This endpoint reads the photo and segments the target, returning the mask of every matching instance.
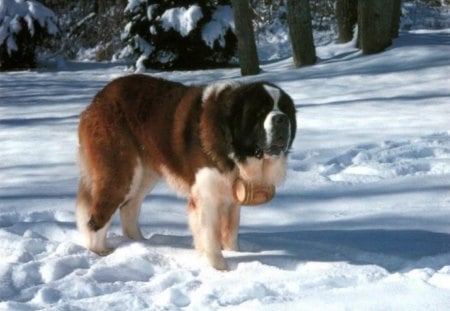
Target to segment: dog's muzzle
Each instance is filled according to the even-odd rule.
[[[266,145],[264,149],[264,153],[271,156],[275,156],[279,155],[283,152],[286,152],[289,146],[290,134],[290,123],[289,119],[287,115],[283,113],[275,113],[271,112],[267,117],[264,123],[264,127],[266,131]]]

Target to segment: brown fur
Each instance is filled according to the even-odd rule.
[[[91,104],[81,116],[79,128],[80,156],[92,181],[92,189],[84,176],[80,184],[79,199],[90,202],[92,216],[89,222],[90,229],[97,230],[104,226],[122,202],[129,189],[137,158],[141,159],[145,165],[153,168],[158,174],[163,175],[161,164],[172,174],[191,186],[194,182],[196,171],[201,167],[217,165],[223,169],[230,168],[230,164],[219,155],[214,154],[213,148],[225,149],[223,140],[217,138],[219,134],[215,129],[215,108],[206,108],[203,113],[201,104],[202,88],[189,87],[176,83],[141,75],[133,75],[115,80],[98,93]],[[199,140],[199,124],[206,129],[201,132],[206,133],[204,139],[211,141],[215,146],[211,147],[206,143]],[[214,139],[209,135],[216,135]]]
[[[124,236],[133,239],[142,239],[137,219],[143,198],[162,177],[181,194],[189,197],[188,204],[189,223],[192,231],[196,249],[205,255],[213,267],[223,270],[228,267],[221,253],[221,249],[238,250],[237,239],[241,206],[233,200],[232,189],[233,181],[239,176],[248,181],[274,184],[283,179],[286,167],[286,152],[277,157],[258,158],[251,156],[244,159],[234,157],[236,137],[253,138],[246,131],[241,135],[232,134],[230,127],[232,116],[231,105],[242,105],[233,95],[240,85],[223,85],[206,87],[196,86],[190,87],[177,83],[142,75],[132,75],[114,80],[97,94],[90,105],[81,115],[79,127],[79,161],[81,172],[77,202],[77,222],[87,247],[98,254],[105,255],[111,251],[106,244],[106,234],[112,216],[119,208]],[[258,110],[260,102],[255,96],[247,96],[247,103]],[[265,92],[260,82],[259,87],[247,88],[243,87],[241,91]],[[274,106],[270,94],[264,94],[266,106]],[[295,115],[291,115],[291,124],[295,132]],[[287,104],[294,106],[286,94]]]

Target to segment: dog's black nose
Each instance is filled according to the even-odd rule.
[[[289,121],[288,117],[284,114],[278,114],[274,116],[273,117],[272,122],[277,125],[285,125],[289,123]]]

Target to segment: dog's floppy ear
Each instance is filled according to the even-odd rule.
[[[216,166],[223,172],[229,171],[235,168],[235,162],[229,156],[232,152],[232,137],[228,120],[230,112],[230,107],[229,98],[231,93],[236,86],[233,84],[228,84],[224,85],[214,85],[206,88],[202,100],[202,112],[200,118],[200,137],[203,150],[209,155]]]

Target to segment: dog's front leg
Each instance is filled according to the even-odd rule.
[[[228,266],[222,254],[222,249],[220,217],[220,210],[221,206],[205,205],[200,205],[200,222],[202,227],[200,235],[204,249],[204,253],[209,264],[213,267],[218,270],[228,270]]]
[[[221,217],[221,231],[222,249],[229,251],[239,251],[238,242],[238,237],[240,218],[240,205],[234,204],[229,206],[227,210],[223,211]]]
[[[218,209],[214,208],[205,208],[198,199],[191,197],[188,204],[189,223],[193,237],[194,246],[200,255],[206,255],[210,265],[219,270],[227,270],[227,266],[219,249],[231,251],[238,251],[238,239],[239,220],[240,206],[236,205],[232,205],[227,207],[220,206]],[[217,215],[210,212],[215,210],[219,212],[219,216],[220,223],[218,223]],[[218,229],[220,226],[220,232]]]
[[[222,247],[222,239],[220,217],[221,211],[220,213],[221,206],[204,197],[199,196],[191,197],[188,204],[189,223],[193,237],[194,245],[199,254],[205,256],[211,266],[219,270],[229,270],[221,251]]]
[[[194,239],[194,243],[197,250],[205,256],[211,266],[219,270],[228,270],[228,266],[222,254],[222,244],[221,219],[224,212],[229,209],[231,202],[231,185],[228,178],[215,169],[210,168],[206,168],[199,171],[196,175],[196,180],[191,190],[191,197],[189,203],[189,220]]]

